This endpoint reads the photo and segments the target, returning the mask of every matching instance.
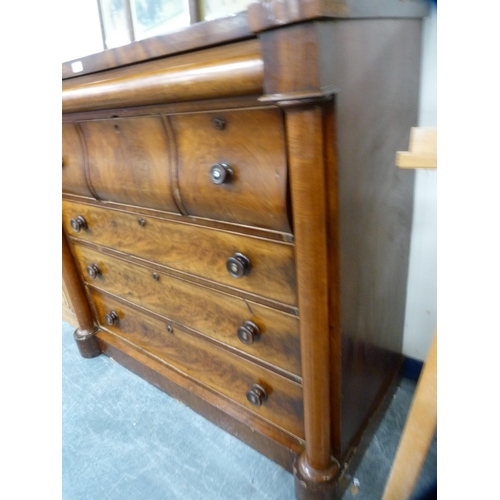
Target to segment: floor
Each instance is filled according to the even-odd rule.
[[[62,330],[63,353],[62,404],[63,411],[62,484],[63,500],[294,500],[292,475],[238,440],[105,356],[89,359],[80,357],[73,339],[74,328],[63,321]],[[404,378],[349,487],[342,500],[380,500],[415,388],[415,382]],[[435,436],[415,492],[415,499],[436,481],[437,459],[437,440]]]

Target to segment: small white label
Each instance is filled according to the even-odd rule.
[[[71,63],[71,66],[73,73],[83,72],[83,65],[81,61],[76,61]]]

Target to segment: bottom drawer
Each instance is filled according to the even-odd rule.
[[[143,313],[105,294],[93,290],[91,293],[95,308],[99,325],[162,359],[171,366],[230,398],[241,405],[285,430],[300,438],[304,439],[302,389],[300,385],[208,342],[192,334],[171,326],[167,323]],[[247,396],[255,383],[265,390],[265,395],[261,395],[256,388]],[[110,326],[105,318],[107,314],[109,320],[115,319]],[[255,404],[251,403],[248,398],[253,399]]]

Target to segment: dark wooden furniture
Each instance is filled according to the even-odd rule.
[[[413,173],[394,168],[394,153],[405,148],[407,132],[417,119],[421,19],[426,10],[423,2],[286,0],[252,4],[247,13],[196,25],[174,34],[158,37],[63,65],[63,269],[65,285],[79,325],[74,335],[83,357],[105,353],[295,473],[297,498],[335,498],[340,495],[361,455],[394,382],[400,364],[412,209]]]

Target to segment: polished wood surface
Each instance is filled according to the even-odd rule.
[[[197,226],[209,228],[237,234],[243,234],[267,240],[289,243],[293,243],[294,239],[293,234],[264,229],[253,226],[243,226],[219,220],[215,220],[192,216],[187,216],[170,212],[166,212],[140,207],[132,207],[126,204],[107,201],[103,202],[96,199],[86,198],[79,196],[63,193],[62,199],[67,202],[80,204],[82,203],[99,208],[104,207],[120,211],[129,212],[132,210],[139,216],[143,215],[147,217],[159,218],[176,222],[191,223]]]
[[[229,111],[223,110],[210,113],[171,115],[171,120],[177,146],[180,196],[188,214],[192,215],[281,231],[290,232],[287,208],[287,174],[285,136],[283,120],[280,109],[262,109]],[[220,163],[228,165],[233,170],[232,179],[220,185],[214,184],[209,175],[211,166]],[[224,127],[219,131],[213,124],[214,119],[224,120]]]
[[[296,305],[294,250],[293,245],[233,234],[192,225],[172,222],[151,217],[143,217],[134,213],[102,209],[87,205],[63,201],[63,226],[71,236],[145,259],[179,271],[197,276],[235,288],[291,305]],[[248,275],[238,278],[231,277],[226,268],[226,260],[237,252],[244,254],[250,259],[252,267]],[[88,229],[75,234],[71,227],[70,220],[80,215],[86,220]],[[137,219],[143,219],[145,223],[142,227]]]
[[[92,286],[111,293],[168,319],[191,328],[204,335],[228,345],[257,359],[279,367],[292,374],[300,376],[300,359],[298,318],[249,301],[193,284],[153,270],[148,267],[141,266],[109,256],[81,245],[74,245],[73,250],[83,279]],[[250,345],[242,344],[237,335],[237,330],[246,321],[253,321],[261,331],[261,338]],[[89,278],[85,268],[94,263],[98,265],[102,274],[93,280]]]
[[[302,93],[305,97],[309,94],[319,97],[323,94],[324,74],[327,70],[321,66],[319,60],[320,54],[317,48],[320,42],[321,23],[308,23],[288,26],[276,32],[266,32],[262,34],[263,55],[266,71],[264,90],[267,97],[274,97],[274,100],[281,101],[296,98],[301,98]]]
[[[90,75],[63,81],[62,112],[84,111],[143,105],[256,94],[261,92],[263,80],[263,67],[260,44],[256,39],[231,45],[209,49],[192,54],[147,62],[140,65],[111,70],[97,81]]]
[[[86,155],[81,132],[76,124],[72,123],[62,123],[62,188],[63,192],[82,196],[95,197],[88,185],[86,163]]]
[[[97,312],[97,317],[101,327],[117,334],[159,357],[172,366],[227,396],[246,408],[298,437],[303,438],[303,420],[302,390],[300,385],[211,344],[178,328],[174,328],[172,333],[167,332],[167,323],[142,314],[107,296],[93,292],[92,296]],[[250,404],[246,397],[246,393],[255,382],[265,387],[269,398],[258,408]],[[108,326],[102,317],[111,310],[115,310],[120,320],[116,326]]]
[[[172,182],[169,167],[173,160],[175,153],[169,143],[161,116],[144,116],[138,117],[82,121],[77,124],[81,128],[88,158],[89,181],[98,199],[119,202],[173,212],[180,212],[172,195]]]
[[[329,318],[328,313],[328,272],[326,226],[326,203],[324,149],[322,130],[322,108],[316,105],[310,106],[297,105],[286,109],[286,118],[288,137],[290,178],[296,245],[297,281],[300,318],[302,365],[304,395],[306,446],[306,459],[311,468],[321,472],[331,468],[330,388],[329,382],[330,372]]]

